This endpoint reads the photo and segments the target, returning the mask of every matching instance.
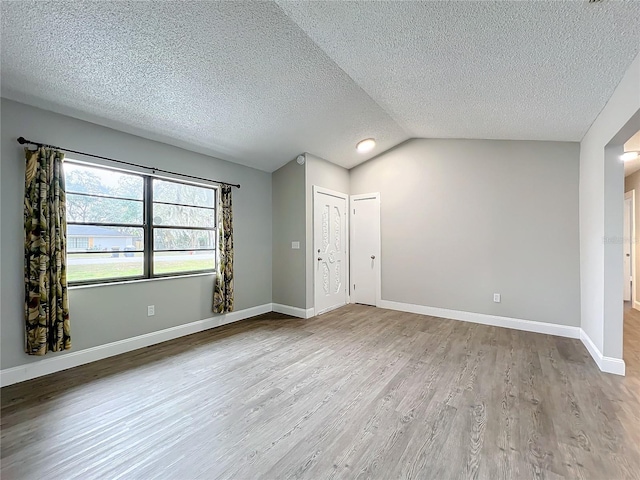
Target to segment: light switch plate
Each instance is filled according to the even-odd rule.
[[[300,242],[298,241],[292,241],[291,246],[292,249],[300,249]]]

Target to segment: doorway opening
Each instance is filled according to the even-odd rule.
[[[636,254],[636,243],[640,235],[640,220],[638,216],[640,208],[637,203],[640,195],[640,130],[624,143],[621,158],[624,162],[624,184],[623,231],[623,324],[623,356],[628,374],[634,376],[640,376],[640,286],[636,281],[636,273],[640,264]]]

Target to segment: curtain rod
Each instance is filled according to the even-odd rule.
[[[64,148],[53,145],[36,142],[26,139],[23,137],[18,137],[17,142],[22,145],[28,144],[40,147],[51,148],[64,151],[70,153],[74,153],[118,163],[140,168],[151,170],[155,173],[156,172],[167,173],[172,175],[176,175],[188,178],[210,182],[240,188],[240,184],[233,184],[221,181],[185,174],[170,171],[153,167],[149,167],[133,163],[102,156]]]

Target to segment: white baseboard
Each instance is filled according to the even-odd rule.
[[[59,354],[55,356],[12,368],[5,369],[0,371],[0,386],[9,385],[49,374],[131,351],[216,327],[273,311],[270,303],[205,319],[134,337],[82,350]]]
[[[314,308],[306,309],[279,304],[273,303],[272,306],[272,310],[275,312],[284,314],[300,318],[306,319],[315,316]]]
[[[442,308],[402,303],[385,300],[380,300],[380,308],[388,309],[437,317],[476,323],[486,325],[509,328],[513,329],[559,336],[577,339],[580,338],[580,327],[568,326],[492,315],[452,310]]]
[[[633,308],[637,310],[640,310],[640,302],[636,301],[634,301]]]
[[[585,346],[600,369],[603,372],[624,376],[626,367],[624,360],[604,356],[584,330],[581,329],[580,336],[581,341]]]
[[[595,345],[586,333],[579,327],[567,326],[498,316],[453,310],[381,300],[380,307],[399,311],[439,317],[513,329],[571,338],[580,339],[591,355],[601,371],[619,375],[625,375],[625,362],[621,359],[604,356]]]
[[[301,318],[310,318],[314,316],[314,308],[305,309],[278,304],[266,304],[194,322],[78,351],[74,351],[20,366],[0,370],[0,386],[5,386],[57,372],[170,340],[273,311]],[[580,328],[477,313],[467,312],[381,300],[380,307],[388,309],[514,329],[580,339],[602,371],[619,375],[625,375],[625,364],[623,360],[603,356],[587,334]]]

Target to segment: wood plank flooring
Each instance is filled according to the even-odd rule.
[[[623,355],[626,366],[626,375],[636,380],[636,392],[640,392],[640,311],[630,307],[630,302],[625,302],[624,314]]]
[[[5,388],[1,392],[1,479],[258,479],[302,478],[315,479],[375,478],[380,479],[640,479],[640,400],[638,362],[629,360],[627,378],[601,373],[580,341],[354,305],[306,321],[272,313]]]

